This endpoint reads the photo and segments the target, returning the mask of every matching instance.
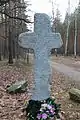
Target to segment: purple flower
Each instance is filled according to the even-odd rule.
[[[54,105],[53,104],[52,108],[55,109]]]
[[[55,112],[54,110],[50,110],[52,116],[53,114],[54,116]]]
[[[37,116],[38,120],[40,120],[41,116],[41,114],[38,114]]]
[[[43,119],[46,119],[47,118],[47,114],[45,113],[43,113],[42,116]]]

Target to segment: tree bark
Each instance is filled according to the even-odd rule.
[[[7,16],[5,14],[5,36],[4,49],[4,58],[8,58],[8,51],[7,38],[7,26],[8,28],[7,23]],[[6,10],[7,5],[5,3],[5,12]]]
[[[9,59],[8,63],[11,64],[13,64],[13,60],[12,49],[12,40],[11,33],[12,35],[11,26],[11,19],[9,17],[9,36],[8,43],[9,55]],[[9,3],[9,12],[11,15],[10,8],[11,8],[10,5],[10,0]]]
[[[27,64],[29,64],[29,49],[27,49]]]
[[[11,32],[9,27],[9,61],[8,62],[9,64],[13,64],[13,57],[12,57],[12,40],[11,40]],[[10,26],[9,26],[10,27]]]
[[[2,48],[1,45],[1,39],[0,42],[0,62],[2,60],[1,57]]]

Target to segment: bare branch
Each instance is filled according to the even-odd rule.
[[[1,6],[9,2],[9,0],[0,0],[0,6]]]
[[[10,18],[17,19],[22,21],[22,20],[27,23],[35,23],[33,22],[28,21],[30,20],[26,20],[24,19],[19,17],[11,16],[8,14],[2,11],[0,11],[1,14],[4,14]]]

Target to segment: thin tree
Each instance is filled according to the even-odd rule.
[[[6,15],[5,16],[5,36],[4,49],[4,58],[7,58],[8,56],[8,43],[7,38],[8,34],[6,33],[8,33],[7,29],[8,31],[7,26],[8,28],[7,23],[7,21],[8,19]],[[6,12],[7,9],[7,3],[5,3],[5,7],[4,8]]]
[[[13,19],[9,18],[9,34],[8,43],[9,55],[9,59],[8,63],[11,64],[13,64],[13,60],[12,49],[12,36],[11,38],[12,31],[11,27],[12,21],[11,20]],[[9,1],[9,15],[11,15],[11,1]]]
[[[5,38],[4,33],[4,29],[3,31],[3,35],[0,34],[1,39],[0,42],[0,60],[2,60],[2,55],[4,50],[3,45],[3,41]],[[1,24],[0,22],[2,28],[3,25],[4,27],[4,21],[3,14],[0,14],[1,16]],[[0,10],[3,11],[3,6],[0,6]]]
[[[74,46],[74,56],[76,59],[76,48],[77,36],[77,8],[75,11],[75,33]]]
[[[65,55],[67,55],[68,49],[68,45],[69,35],[69,31],[70,21],[69,16],[70,18],[70,0],[68,1],[68,5],[67,18],[67,29],[66,33],[67,31],[66,38],[65,51]]]
[[[74,46],[74,56],[76,59],[77,51],[77,44],[76,46],[77,41],[77,37],[78,33],[77,29],[78,25],[77,26],[78,18],[79,11],[80,5],[80,0],[79,1],[78,8],[76,9],[74,15],[75,13],[75,33]]]

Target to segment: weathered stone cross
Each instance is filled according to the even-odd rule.
[[[20,34],[19,39],[19,45],[24,48],[32,48],[34,50],[35,56],[34,74],[35,82],[35,88],[33,92],[32,99],[33,100],[42,100],[46,99],[50,97],[49,86],[49,81],[51,73],[51,71],[48,59],[49,58],[49,54],[52,48],[57,48],[61,47],[62,43],[61,37],[59,33],[52,33],[51,31],[50,20],[48,16],[46,14],[42,13],[36,13],[34,17],[34,32],[32,33],[27,33],[27,32]]]

